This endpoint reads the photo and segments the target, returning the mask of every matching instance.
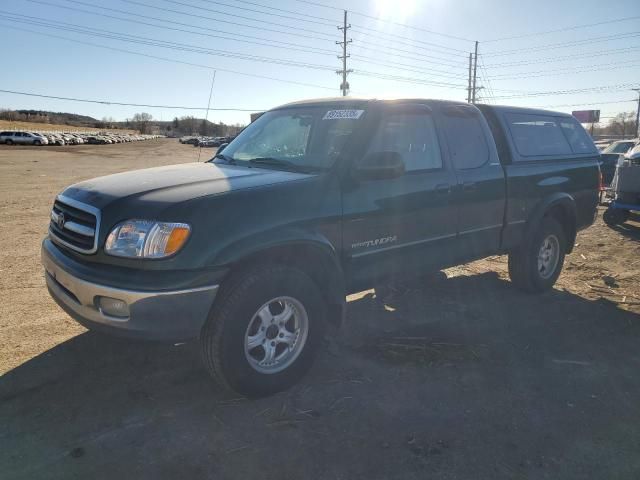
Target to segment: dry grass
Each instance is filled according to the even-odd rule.
[[[56,132],[60,131],[67,132],[100,132],[105,131],[117,133],[137,133],[137,130],[123,129],[102,129],[86,127],[79,127],[66,125],[41,123],[17,121],[0,120],[0,130],[17,130],[40,131],[51,131]]]

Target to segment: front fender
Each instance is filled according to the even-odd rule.
[[[248,257],[277,248],[293,248],[301,246],[310,246],[318,249],[329,256],[338,264],[338,254],[336,248],[327,237],[318,232],[311,232],[295,227],[283,228],[279,227],[266,232],[254,233],[242,239],[237,241],[218,252],[214,257],[209,259],[208,264],[213,265],[228,265],[236,263]]]

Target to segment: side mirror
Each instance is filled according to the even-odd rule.
[[[216,153],[221,153],[228,145],[228,143],[222,143],[218,148],[218,149]]]
[[[402,176],[405,172],[405,166],[401,155],[398,152],[385,151],[372,153],[363,158],[361,162],[355,166],[354,173],[356,178],[368,180],[380,180],[396,178]]]

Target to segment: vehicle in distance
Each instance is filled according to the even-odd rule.
[[[509,274],[515,286],[530,293],[550,290],[561,272],[565,255],[572,251],[577,232],[593,223],[598,201],[599,153],[581,125],[571,115],[540,110],[428,100],[383,101],[346,99],[322,99],[290,104],[266,112],[208,162],[161,167],[102,177],[70,186],[54,199],[48,238],[43,241],[42,256],[49,291],[62,308],[87,328],[135,337],[175,340],[199,336],[207,369],[218,383],[251,397],[269,394],[290,386],[307,370],[328,324],[342,322],[347,294],[384,284],[391,279],[411,277],[496,254],[509,254]]]
[[[637,145],[639,140],[637,139],[633,139],[629,140],[622,140],[616,141],[612,143],[602,150],[602,154],[621,154],[623,155],[629,151]]]
[[[602,174],[604,185],[610,185],[614,177],[617,165],[622,162],[624,155],[632,150],[636,146],[640,143],[637,138],[632,140],[622,140],[614,142],[602,151],[600,161],[600,167]]]
[[[9,145],[15,144],[18,145],[46,145],[49,143],[47,138],[40,134],[32,132],[22,131],[4,131],[0,133],[0,142]]]

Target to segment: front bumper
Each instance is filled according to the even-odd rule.
[[[55,257],[49,249],[53,248],[50,241],[44,240],[41,252],[47,286],[52,298],[73,318],[87,328],[104,331],[115,335],[156,340],[181,340],[196,337],[205,322],[218,290],[218,284],[178,290],[156,290],[146,291],[118,288],[82,279],[72,273],[71,260],[67,266],[60,260],[60,256]],[[100,296],[123,301],[128,305],[128,317],[107,315],[99,306]]]

